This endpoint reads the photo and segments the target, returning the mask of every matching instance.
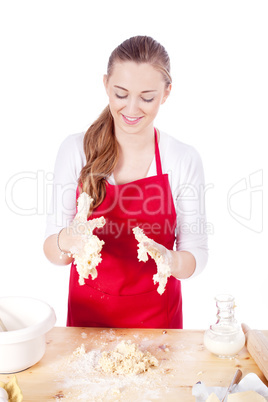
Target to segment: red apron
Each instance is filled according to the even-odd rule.
[[[157,271],[156,264],[150,257],[146,263],[137,261],[137,242],[132,231],[135,226],[141,227],[146,235],[171,250],[175,240],[176,214],[168,178],[168,174],[162,174],[162,170],[157,138],[157,134],[155,129],[155,155],[157,175],[121,185],[112,185],[107,182],[107,189],[106,196],[101,205],[94,210],[90,218],[105,217],[106,225],[100,229],[95,229],[94,233],[105,242],[102,251],[102,261],[97,267],[98,275],[95,281],[90,278],[85,280],[85,285],[80,286],[78,282],[78,275],[75,264],[71,266],[69,289],[67,326],[130,328],[182,328],[182,306],[181,285],[180,281],[171,276],[168,280],[165,292],[160,296],[157,291],[158,284],[153,283],[153,276]]]

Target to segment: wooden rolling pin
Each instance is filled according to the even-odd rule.
[[[243,323],[242,328],[246,338],[246,344],[248,351],[268,381],[268,339],[262,332],[258,330],[254,330],[250,329],[247,325]]]

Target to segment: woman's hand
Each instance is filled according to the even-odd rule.
[[[186,251],[176,251],[167,249],[166,247],[158,243],[151,239],[147,241],[140,242],[144,248],[153,259],[155,255],[162,258],[163,263],[169,267],[172,276],[176,277],[178,279],[185,279],[191,276],[195,272],[196,262],[194,256],[190,252]]]
[[[75,218],[68,227],[63,228],[59,234],[55,234],[50,236],[45,240],[44,245],[44,252],[49,261],[55,264],[60,265],[66,265],[70,264],[73,260],[72,254],[80,252],[84,247],[89,232],[92,233],[92,222],[78,222]],[[65,254],[63,254],[60,250],[61,249]]]
[[[59,235],[58,242],[60,249],[64,251],[65,253],[69,253],[73,254],[75,253],[79,253],[79,251],[83,249],[87,236],[88,231],[87,224],[85,223],[79,223],[75,221],[75,218],[70,225],[62,230]]]
[[[70,225],[66,228],[62,229],[58,236],[57,234],[48,237],[44,244],[44,252],[47,258],[53,263],[59,265],[66,265],[70,264],[73,260],[73,255],[78,255],[84,252],[85,246],[89,239],[92,235],[95,228],[102,228],[105,224],[105,218],[103,217],[92,219],[88,221],[83,221],[80,216],[76,216]],[[64,252],[63,254],[61,250]]]

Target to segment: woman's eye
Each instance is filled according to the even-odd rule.
[[[143,101],[147,102],[151,102],[155,99],[153,98],[148,99],[142,98],[142,99]]]
[[[117,94],[115,94],[117,98],[122,99],[128,98],[127,97],[127,95],[123,96],[121,96]]]
[[[124,95],[123,97],[123,95],[115,94],[115,96],[119,99],[126,99],[128,95]],[[155,99],[153,98],[149,98],[151,99],[142,98],[141,96],[142,101],[147,102],[148,102],[148,103],[153,101]]]

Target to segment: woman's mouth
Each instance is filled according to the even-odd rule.
[[[122,115],[124,122],[128,124],[129,125],[134,125],[138,123],[142,118],[143,117],[132,117],[126,116],[122,114]]]

